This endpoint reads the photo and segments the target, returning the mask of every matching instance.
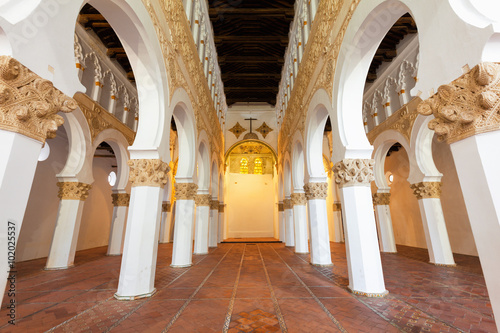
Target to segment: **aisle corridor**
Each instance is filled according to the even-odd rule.
[[[157,293],[151,298],[128,302],[114,300],[113,294],[116,290],[121,257],[105,257],[105,247],[77,253],[76,267],[62,271],[42,271],[44,259],[17,264],[16,326],[6,325],[6,310],[0,313],[3,322],[0,331],[37,332],[163,332],[287,332],[457,332],[461,331],[496,332],[491,309],[483,277],[475,272],[478,266],[477,258],[457,255],[458,268],[437,267],[415,259],[425,258],[425,251],[409,248],[400,249],[405,256],[394,254],[382,254],[386,285],[391,294],[382,299],[355,296],[346,290],[348,280],[344,244],[332,243],[332,258],[336,266],[332,268],[322,268],[310,266],[307,255],[298,256],[281,244],[222,244],[207,255],[194,256],[195,265],[190,268],[170,268],[172,244],[160,244],[156,280]],[[10,301],[6,296],[4,304]]]

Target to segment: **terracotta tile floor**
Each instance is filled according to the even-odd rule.
[[[75,267],[64,271],[43,271],[45,258],[17,264],[16,297],[16,326],[8,325],[5,306],[9,300],[6,294],[0,314],[0,332],[163,332],[367,332],[496,332],[491,307],[477,257],[455,255],[458,266],[454,268],[439,267],[429,264],[426,250],[398,246],[399,254],[382,254],[386,286],[391,293],[384,298],[369,298],[351,295],[346,289],[348,281],[344,244],[331,243],[332,255],[335,264],[334,268],[318,268],[308,264],[309,255],[296,255],[282,244],[222,244],[207,255],[193,257],[195,264],[190,268],[170,268],[172,244],[160,244],[156,277],[157,294],[152,298],[134,301],[117,301],[112,297],[117,287],[121,257],[107,257],[105,247],[78,252]]]

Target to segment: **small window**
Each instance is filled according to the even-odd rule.
[[[262,164],[262,160],[260,158],[256,158],[254,164],[254,174],[261,175],[263,174]]]
[[[48,143],[46,141],[40,152],[39,156],[38,161],[46,161],[50,154],[50,148]]]
[[[110,186],[114,186],[116,184],[117,176],[116,172],[112,171],[111,171],[108,176],[108,184],[109,182]]]
[[[240,174],[248,174],[248,160],[246,158],[242,158],[240,162]]]

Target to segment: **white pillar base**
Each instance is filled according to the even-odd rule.
[[[61,199],[60,201],[56,225],[45,269],[49,270],[56,269],[63,269],[68,268],[74,265],[74,260],[80,227],[84,204],[84,201],[78,200]]]
[[[286,229],[285,233],[286,237],[285,243],[287,247],[294,247],[295,245],[294,225],[293,214],[293,210],[291,209],[285,209],[284,212],[285,217]]]
[[[4,130],[0,130],[0,228],[0,247],[2,251],[0,258],[0,289],[3,295],[7,282],[9,269],[8,254],[8,233],[12,231],[15,235],[16,245],[20,233],[23,220],[37,165],[42,143],[20,134]],[[11,229],[7,229],[10,225]]]
[[[396,253],[397,251],[394,235],[391,216],[390,213],[390,209],[389,205],[375,205],[376,218],[378,235],[379,235],[379,244],[381,252],[390,253]]]
[[[455,266],[453,255],[451,248],[445,222],[440,199],[438,198],[425,198],[418,200],[426,239],[431,263],[438,265],[449,266]]]
[[[156,268],[158,244],[159,231],[161,212],[161,204],[163,196],[163,189],[159,187],[136,186],[138,187],[132,187],[125,237],[124,247],[120,273],[118,289],[115,295],[116,299],[135,299],[139,297],[146,297],[150,296],[155,292],[154,281]]]
[[[219,221],[218,223],[219,218],[219,214],[218,210],[210,209],[210,216],[209,235],[208,246],[211,247],[217,247],[218,235],[219,234],[218,227]]]
[[[128,206],[114,206],[113,211],[112,223],[111,226],[109,242],[107,254],[108,256],[121,255],[123,250],[123,241],[124,239],[126,219],[128,210]]]
[[[382,296],[387,294],[384,281],[376,229],[374,217],[371,190],[369,186],[350,186],[340,188],[345,225],[346,241],[346,249],[349,278],[349,288],[353,293],[368,296]]]
[[[294,230],[295,236],[295,253],[303,253],[301,254],[309,253],[308,237],[308,233],[307,214],[305,205],[294,205],[293,208]]]
[[[171,267],[190,267],[192,263],[193,235],[194,212],[195,206],[195,200],[176,200],[176,207],[174,237]]]
[[[311,238],[311,264],[319,266],[332,266],[330,243],[329,238],[327,209],[326,204],[326,200],[322,199],[313,199],[308,201],[308,208]]]
[[[210,206],[197,206],[196,209],[195,239],[194,246],[194,254],[208,254],[208,245],[210,214]]]

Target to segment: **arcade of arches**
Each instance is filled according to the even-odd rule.
[[[213,331],[234,332],[381,332],[396,331],[497,332],[500,328],[500,250],[500,14],[496,0],[269,0],[249,1],[159,0],[4,0],[0,4],[0,279],[5,292],[0,312],[0,331],[183,332]]]

